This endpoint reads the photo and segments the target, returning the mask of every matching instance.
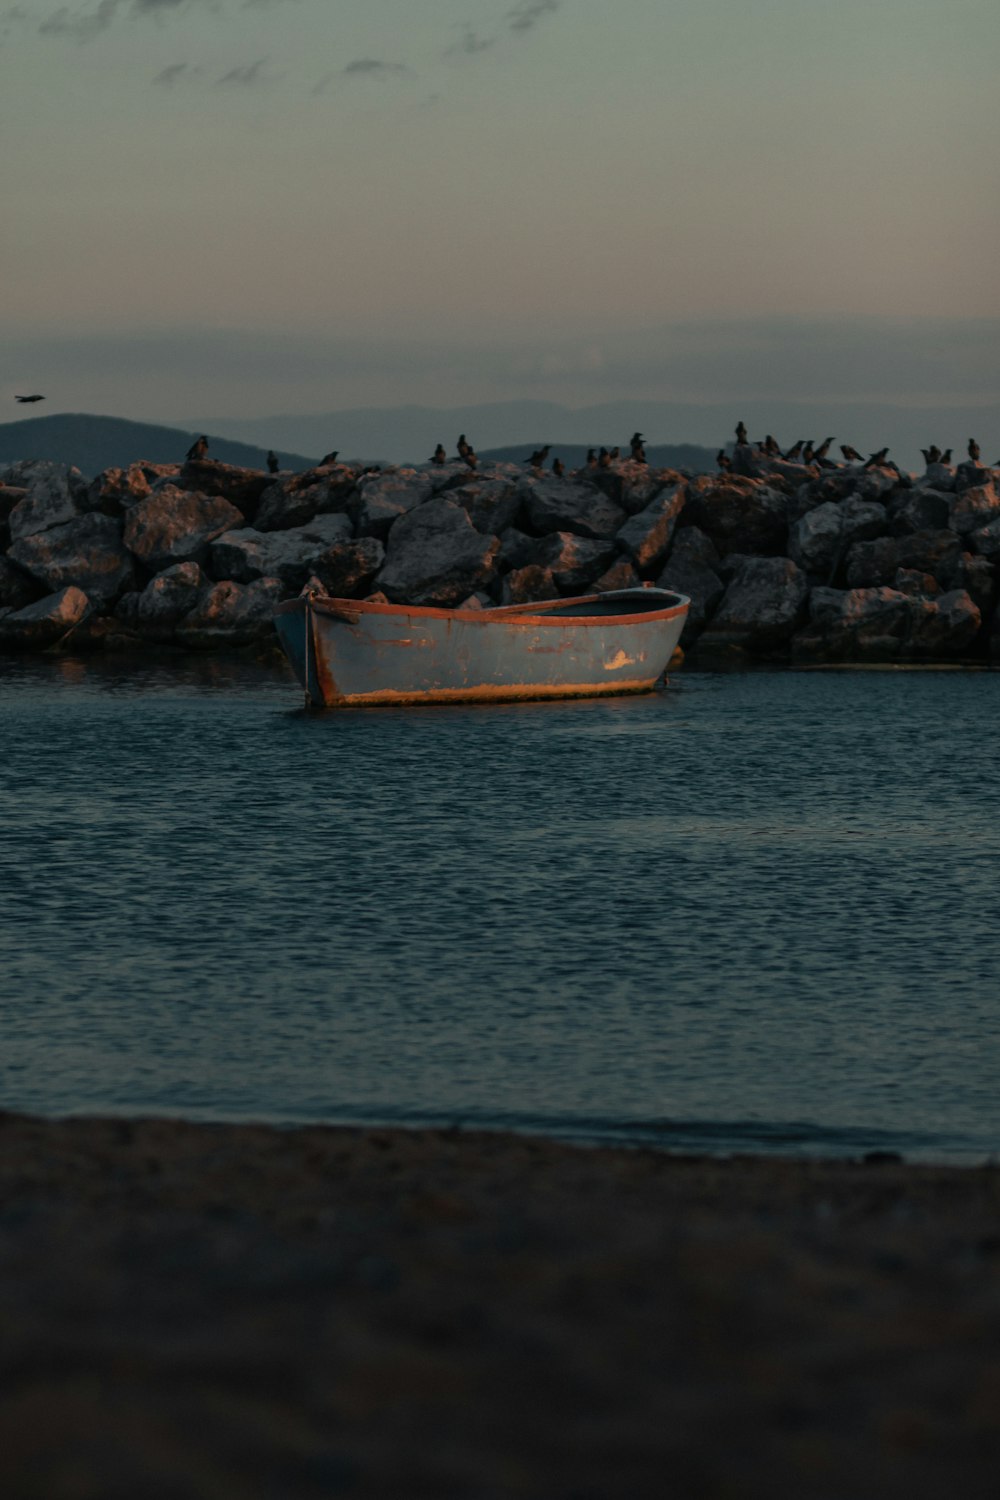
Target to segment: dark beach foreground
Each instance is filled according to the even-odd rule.
[[[179,1497],[536,1497],[552,1500],[645,1496],[995,1496],[1000,1475],[1000,1172],[898,1163],[688,1158],[638,1151],[592,1150],[501,1134],[249,1126],[87,1119],[59,1122],[0,1115],[0,1494],[42,1500],[154,1500]]]

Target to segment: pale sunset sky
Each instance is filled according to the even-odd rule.
[[[1000,317],[1000,4],[992,0],[482,0],[0,0],[3,259],[3,421],[26,415],[12,396],[26,387],[47,393],[46,411],[86,411],[158,421],[379,405],[541,398],[577,405],[625,397],[705,401],[766,395],[938,405],[997,400]]]

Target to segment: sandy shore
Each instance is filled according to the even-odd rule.
[[[179,1500],[184,1497],[482,1500],[511,1496],[558,1500],[652,1497],[987,1497],[1000,1492],[1000,1172],[872,1164],[676,1158],[648,1152],[586,1150],[503,1135],[79,1120],[53,1123],[0,1114],[0,1495],[17,1500]]]

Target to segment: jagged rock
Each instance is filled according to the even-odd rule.
[[[714,476],[702,476],[688,483],[687,496],[681,517],[681,525],[694,525],[709,535],[722,555],[733,552],[758,556],[782,555],[787,545],[788,519],[788,499],[757,480],[734,478],[721,480]]]
[[[930,488],[919,487],[912,490],[898,492],[892,503],[890,519],[890,528],[893,534],[900,535],[929,530],[941,530],[947,528],[950,514],[951,497],[946,493]]]
[[[55,591],[73,584],[83,590],[94,605],[100,607],[111,602],[133,581],[133,558],[123,543],[121,523],[101,513],[95,512],[75,516],[66,523],[30,533],[14,543],[9,550],[9,558],[48,590]]]
[[[243,645],[272,637],[274,609],[287,595],[287,589],[279,579],[261,578],[245,585],[229,580],[217,583],[204,594],[196,605],[180,622],[176,630],[176,639],[186,645],[204,648],[222,644]]]
[[[0,552],[5,551],[11,540],[9,522],[10,515],[16,506],[26,497],[28,492],[25,488],[8,486],[0,484]]]
[[[25,459],[10,465],[0,473],[0,481],[5,485],[31,490],[37,485],[45,488],[54,482],[57,486],[64,481],[76,499],[86,493],[87,482],[78,467],[47,459]]]
[[[788,555],[802,570],[829,578],[853,542],[877,537],[885,531],[887,523],[886,508],[877,502],[863,500],[857,496],[851,496],[839,503],[827,502],[809,511],[789,529]]]
[[[929,488],[940,493],[953,493],[956,486],[956,477],[954,468],[938,463],[927,465],[924,474],[917,479],[916,488]]]
[[[500,535],[500,548],[496,560],[496,567],[502,572],[529,565],[538,540],[515,527],[508,527]]]
[[[389,535],[386,561],[376,581],[391,601],[450,607],[479,589],[488,589],[494,575],[496,557],[500,544],[496,537],[485,537],[475,529],[466,510],[448,499],[437,496],[398,518]]]
[[[717,571],[720,557],[710,538],[696,527],[685,527],[677,533],[669,560],[657,581],[657,586],[685,594],[691,601],[681,640],[686,648],[699,636],[725,592],[725,587]]]
[[[78,588],[69,586],[24,607],[6,614],[0,620],[0,645],[15,648],[42,647],[54,644],[83,619],[91,607],[86,594]]]
[[[973,546],[978,554],[992,561],[1000,559],[1000,518],[998,518],[966,535],[964,540]]]
[[[416,472],[430,483],[432,497],[437,494],[448,493],[453,489],[465,486],[470,481],[470,474],[474,472],[482,479],[505,478],[513,484],[520,477],[521,471],[518,465],[511,463],[499,463],[472,472],[462,460],[454,460],[442,465],[430,463],[418,466]]]
[[[536,540],[529,562],[551,572],[557,588],[564,594],[576,594],[586,592],[594,580],[607,570],[618,555],[616,543],[593,539],[573,533],[561,531]]]
[[[551,570],[537,565],[530,565],[511,570],[504,578],[501,597],[503,605],[514,604],[521,604],[554,599],[560,597],[560,592],[553,577]]]
[[[978,486],[961,489],[953,497],[948,525],[950,529],[963,536],[981,529],[1000,516],[1000,494],[992,481]]]
[[[197,563],[185,562],[174,566],[157,575],[142,592],[134,592],[124,596],[115,612],[118,620],[127,627],[155,641],[168,641],[172,639],[181,620],[193,611],[210,586]]]
[[[960,557],[959,564],[953,579],[953,588],[967,592],[984,618],[992,612],[996,598],[996,583],[994,563],[985,557],[963,552]]]
[[[980,612],[965,590],[952,590],[935,598],[916,596],[886,587],[846,590],[815,588],[810,598],[810,624],[793,641],[793,655],[797,660],[862,661],[924,660],[939,656],[958,656],[970,646],[981,626]]]
[[[191,561],[206,565],[211,542],[224,533],[243,525],[242,513],[224,498],[186,492],[173,485],[166,485],[132,507],[126,516],[123,535],[126,546],[151,573],[159,573],[176,563]]]
[[[151,483],[145,466],[140,463],[134,463],[126,468],[110,468],[98,475],[87,488],[85,495],[79,502],[79,509],[88,512],[100,512],[114,518],[121,518],[128,509],[139,501],[148,497],[151,491]]]
[[[11,538],[16,542],[21,539],[69,521],[80,514],[78,500],[86,494],[85,482],[79,470],[68,466],[44,461],[15,465],[19,477],[25,481],[26,495],[10,511],[8,522]]]
[[[808,589],[807,577],[791,560],[772,557],[745,557],[736,572],[709,627],[708,634],[733,639],[751,650],[772,649],[789,640],[804,618]]]
[[[273,483],[273,478],[268,472],[212,461],[187,460],[182,467],[176,481],[179,488],[206,495],[224,498],[237,508],[245,520],[252,521],[257,515],[262,495]]]
[[[971,488],[978,488],[991,483],[993,479],[993,473],[988,467],[980,463],[969,460],[958,465],[955,470],[955,490],[960,491]]]
[[[594,592],[600,593],[637,587],[641,586],[642,581],[633,563],[627,557],[621,556],[591,585]]]
[[[362,477],[347,505],[347,511],[351,518],[357,535],[371,535],[385,541],[395,522],[430,500],[434,487],[427,475],[412,469],[402,469],[397,471]]]
[[[385,594],[379,589],[364,597],[366,602],[382,604],[389,604],[389,600]]]
[[[140,461],[140,466],[151,487],[151,493],[155,493],[158,489],[176,483],[182,467],[179,463],[165,464],[157,464],[144,461]]]
[[[888,585],[900,567],[911,568],[932,574],[944,587],[952,587],[963,546],[955,532],[945,531],[923,531],[900,537],[884,537],[855,543],[848,552],[846,578],[849,589],[881,587]]]
[[[476,530],[485,535],[500,536],[501,532],[517,524],[521,514],[522,501],[517,482],[520,476],[514,475],[505,477],[483,478],[447,490],[447,498],[466,510]]]
[[[909,659],[933,659],[937,657],[960,655],[970,647],[981,627],[981,612],[966,590],[951,590],[933,599],[911,600],[910,630],[904,653]]]
[[[674,469],[656,469],[626,459],[619,467],[621,486],[617,501],[628,515],[634,515],[645,509],[663,489],[684,484],[683,476]],[[592,471],[585,469],[578,472],[588,477]]]
[[[644,509],[631,516],[616,533],[616,540],[619,546],[633,561],[640,574],[649,577],[663,565],[669,551],[678,519],[685,503],[686,490],[684,484],[662,489]]]
[[[335,543],[349,539],[352,525],[346,515],[331,513],[317,516],[301,527],[264,533],[250,527],[227,532],[211,543],[209,571],[217,580],[230,579],[245,583],[261,577],[279,578],[290,592],[297,592],[324,553]]]
[[[316,560],[314,572],[322,590],[334,598],[365,598],[385,561],[385,548],[377,538],[367,536],[352,540],[343,540],[336,542]]]
[[[936,579],[931,574],[922,572],[916,569],[900,568],[897,572],[892,586],[897,591],[913,597],[934,597],[941,593],[941,589]]]
[[[7,558],[0,556],[0,607],[11,609],[16,611],[37,600],[44,591],[32,577]]]
[[[625,510],[592,484],[575,482],[567,478],[525,476],[519,487],[528,526],[539,536],[557,532],[571,532],[577,535],[594,539],[607,539],[616,533],[625,519]]]
[[[336,513],[346,510],[350,497],[354,494],[359,471],[347,465],[335,464],[306,471],[269,485],[262,494],[255,521],[256,529],[263,532],[294,528],[306,524],[319,514]]]
[[[111,636],[120,635],[120,628],[113,617],[90,612],[60,638],[54,649],[61,653],[77,655],[103,649]]]

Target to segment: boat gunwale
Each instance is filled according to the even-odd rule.
[[[623,590],[514,605],[470,610],[349,599],[317,594],[305,595],[283,602],[276,607],[275,614],[293,614],[309,608],[334,620],[343,619],[347,613],[361,615],[416,616],[427,619],[456,620],[473,624],[518,624],[557,627],[637,625],[646,622],[660,622],[686,612],[691,604],[687,596],[668,590],[678,602],[672,605],[630,614],[565,615],[545,612],[544,606],[549,605],[552,610],[603,600],[608,601],[629,592],[639,594],[641,590]]]

